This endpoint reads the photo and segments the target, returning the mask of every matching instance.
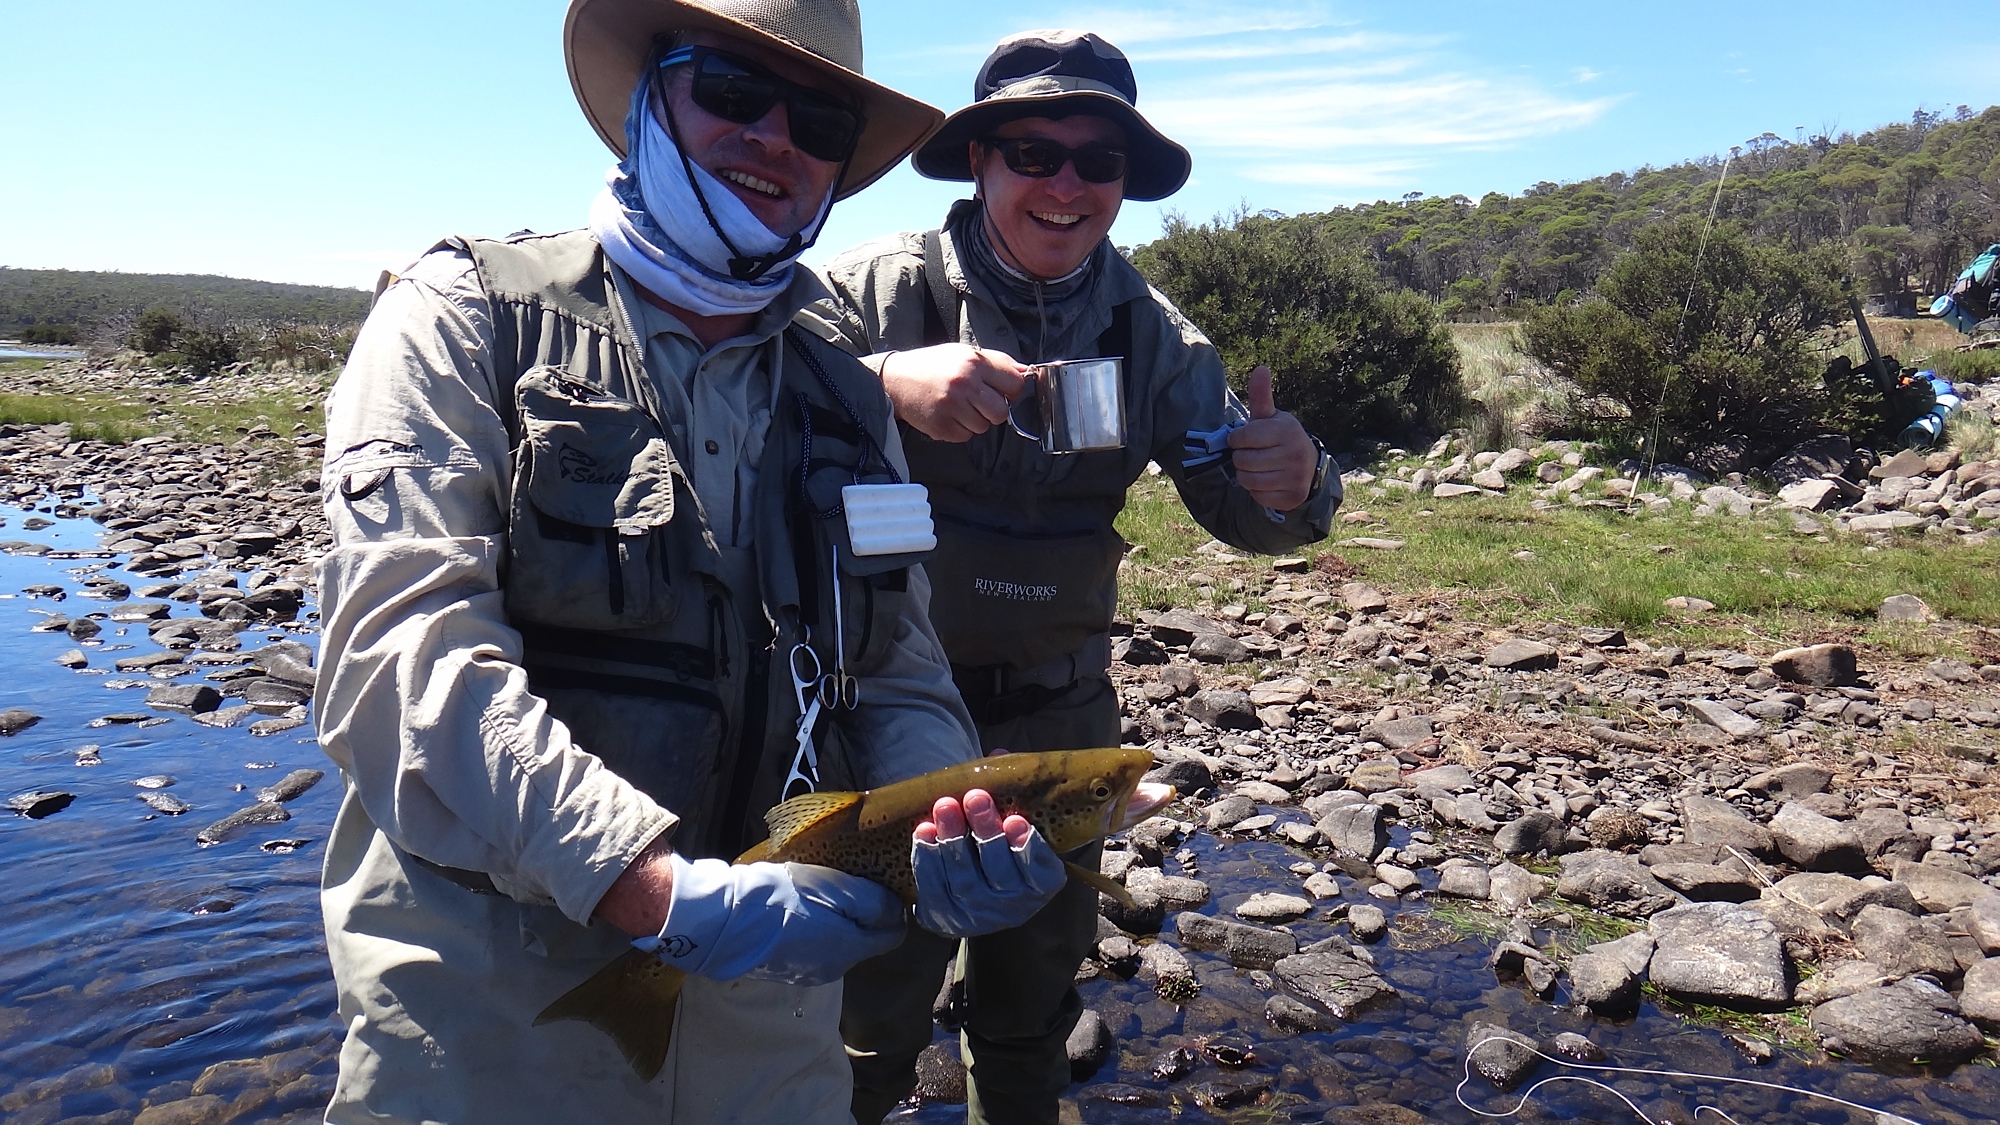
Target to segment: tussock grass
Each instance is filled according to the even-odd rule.
[[[1461,370],[1469,406],[1465,424],[1481,449],[1503,450],[1518,445],[1533,445],[1535,440],[1529,430],[1561,415],[1566,405],[1566,394],[1532,361],[1519,350],[1515,323],[1500,322],[1477,324],[1455,324],[1451,327],[1460,352]]]

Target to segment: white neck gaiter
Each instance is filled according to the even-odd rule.
[[[790,240],[771,232],[724,184],[681,153],[654,110],[652,66],[637,87],[625,122],[629,156],[607,172],[606,187],[592,204],[589,227],[610,258],[640,284],[668,302],[701,316],[735,315],[761,310],[788,286],[796,257],[810,242],[752,281],[739,280],[730,273],[731,243],[746,256],[766,255],[782,250]],[[830,190],[811,227],[814,235],[826,219],[832,200]]]

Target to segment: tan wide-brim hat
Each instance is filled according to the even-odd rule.
[[[604,142],[622,158],[626,153],[625,120],[633,91],[657,37],[675,31],[708,30],[759,44],[821,71],[856,98],[866,122],[850,163],[835,191],[836,200],[854,194],[893,168],[943,122],[942,111],[863,77],[861,18],[854,0],[572,0],[564,30],[565,57],[572,85],[583,111]]]
[[[1101,116],[1119,122],[1127,132],[1128,166],[1123,193],[1126,200],[1153,201],[1168,197],[1184,185],[1191,171],[1191,154],[1148,122],[1137,110],[1137,84],[1128,60],[1116,47],[1094,33],[1061,29],[1019,33],[1003,39],[982,65],[975,78],[973,103],[955,112],[916,152],[912,166],[921,174],[932,179],[973,181],[968,144],[986,138],[992,129],[1008,121],[1032,117],[1058,119],[1078,114]]]

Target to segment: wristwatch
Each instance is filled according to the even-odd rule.
[[[1333,463],[1333,458],[1316,435],[1307,433],[1317,452],[1317,459],[1308,492],[1308,498],[1318,495],[1324,483],[1328,472]]]

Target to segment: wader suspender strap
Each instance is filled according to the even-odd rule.
[[[930,229],[923,233],[923,272],[930,299],[924,306],[925,328],[924,343],[928,346],[959,341],[960,334],[961,297],[950,284],[946,274],[940,229]]]

